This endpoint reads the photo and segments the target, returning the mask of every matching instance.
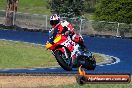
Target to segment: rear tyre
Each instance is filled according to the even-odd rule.
[[[88,70],[94,70],[96,67],[96,62],[94,58],[95,57],[91,57],[91,59],[89,58],[85,60],[85,68]]]
[[[56,51],[55,52],[56,59],[59,64],[63,69],[67,71],[71,71],[72,69],[72,59],[70,58],[66,58],[63,52],[58,50]]]

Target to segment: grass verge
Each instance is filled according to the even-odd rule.
[[[3,41],[0,41],[0,67],[1,69],[10,68],[25,68],[40,67],[44,67],[53,66],[57,65],[57,63],[53,56],[51,55],[50,51],[46,50],[44,47],[40,46],[36,45],[38,46],[32,44],[28,44],[20,42]]]
[[[48,0],[19,0],[18,7],[18,12],[28,13],[35,14],[33,13],[38,14],[43,14],[47,15],[51,14],[50,11],[51,10],[47,8],[48,2]],[[7,0],[0,0],[0,9],[2,10],[6,10]]]

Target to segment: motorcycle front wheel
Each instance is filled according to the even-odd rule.
[[[57,50],[56,52],[55,50],[55,56],[57,61],[62,68],[67,71],[71,71],[72,69],[72,59],[70,58],[66,58],[65,54],[61,51]]]

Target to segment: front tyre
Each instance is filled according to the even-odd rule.
[[[56,52],[55,50],[55,56],[57,61],[62,68],[67,71],[71,71],[72,69],[72,59],[70,58],[66,58],[66,57],[62,51],[57,50]]]

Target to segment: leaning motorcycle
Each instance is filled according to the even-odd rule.
[[[48,42],[46,44],[46,48],[50,50],[51,50],[52,53],[55,57],[57,61],[62,68],[67,71],[71,71],[73,67],[74,68],[78,68],[81,65],[83,65],[81,66],[89,70],[94,70],[96,66],[96,62],[95,59],[90,51],[82,51],[84,50],[80,48],[82,47],[77,43],[72,40],[70,36],[66,36],[61,34],[57,34],[57,35],[54,40],[54,42],[53,40],[54,44],[52,44]]]

